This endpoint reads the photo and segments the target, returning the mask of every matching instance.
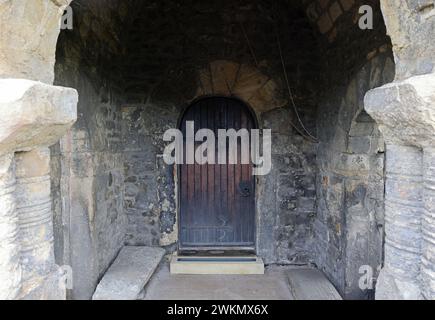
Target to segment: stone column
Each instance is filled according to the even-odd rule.
[[[386,169],[385,228],[386,235],[385,242],[385,265],[379,277],[376,295],[378,299],[390,299],[394,298],[415,299],[421,299],[419,282],[421,251],[421,222],[423,213],[422,192],[422,153],[420,149],[408,146],[387,145],[386,162]]]
[[[50,156],[48,147],[58,141],[74,123],[76,118],[77,92],[72,89],[52,86],[38,82],[16,79],[0,79],[0,244],[0,297],[10,299],[16,298],[31,299],[65,299],[65,290],[59,286],[59,276],[54,262],[53,245],[52,214],[50,194]]]
[[[435,73],[425,75],[412,77],[406,80],[386,85],[368,92],[365,98],[365,109],[376,120],[388,146],[386,162],[387,173],[386,190],[386,223],[385,264],[378,280],[376,299],[434,299],[435,261],[434,257],[435,247],[435,146]]]
[[[0,300],[13,299],[18,295],[20,289],[21,273],[18,236],[18,217],[15,208],[15,201],[14,197],[15,187],[15,181],[13,155],[0,155]]]
[[[22,152],[16,153],[16,177],[17,181],[16,192],[16,198],[18,217],[21,256],[22,278],[22,290],[23,298],[30,295],[35,298],[48,293],[49,292],[52,297],[63,298],[62,288],[60,286],[60,274],[54,260],[53,229],[53,220],[52,205],[50,195],[50,153],[49,149],[45,147],[28,152]],[[40,287],[45,287],[42,291]],[[39,288],[39,292],[34,290]]]
[[[435,147],[424,148],[424,209],[425,207],[422,223],[423,242],[422,243],[422,262],[421,269],[423,290],[423,294],[426,299],[435,300]]]

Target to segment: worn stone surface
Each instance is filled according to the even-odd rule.
[[[432,0],[323,0],[247,2],[212,2],[176,4],[172,1],[93,1],[74,0],[74,30],[62,32],[57,48],[56,83],[77,88],[80,94],[79,122],[58,145],[52,148],[51,189],[53,195],[55,252],[56,263],[72,265],[76,275],[76,286],[69,297],[90,298],[97,282],[124,243],[162,245],[172,250],[177,241],[177,182],[174,167],[163,165],[161,135],[166,128],[175,126],[183,108],[196,96],[207,94],[239,95],[257,110],[261,126],[274,128],[273,172],[258,181],[258,250],[267,262],[292,263],[316,262],[346,298],[371,298],[374,290],[362,291],[357,288],[360,265],[368,265],[377,270],[382,261],[382,238],[386,228],[386,262],[378,282],[378,296],[389,298],[434,298],[432,190],[434,76],[434,5]],[[0,79],[0,132],[0,153],[6,162],[0,184],[1,228],[5,228],[6,246],[1,247],[0,276],[11,280],[1,283],[7,288],[2,294],[8,298],[16,297],[20,285],[18,276],[16,230],[14,167],[11,154],[27,152],[55,143],[74,121],[73,106],[77,98],[74,91],[11,78],[25,78],[51,84],[60,16],[68,0],[2,0],[0,4]],[[387,221],[384,229],[384,146],[382,134],[389,145],[407,160],[415,159],[403,150],[411,146],[421,159],[421,170],[411,177],[401,170],[397,180],[394,156],[387,158],[387,171],[392,168],[387,181]],[[374,14],[374,30],[360,30],[358,7],[372,5]],[[402,190],[404,199],[416,200],[422,213],[412,212],[406,205],[394,210],[394,195]],[[363,95],[368,90],[393,80],[392,47],[394,54],[398,83],[371,92],[366,99],[368,114],[363,109]],[[296,107],[291,106],[282,72],[282,61],[286,68]],[[415,180],[422,175],[421,195],[400,186]],[[319,139],[318,145],[302,139],[300,133],[305,134],[301,122]],[[412,222],[410,230],[402,230],[402,221]],[[277,38],[281,39],[283,62],[278,49]],[[18,194],[29,193],[22,183]],[[45,199],[49,184],[44,184]],[[31,297],[49,297],[39,293]]]
[[[143,300],[252,300],[294,300],[286,278],[286,272],[289,268],[272,266],[266,269],[266,275],[170,275],[168,264],[163,264],[145,288],[144,296]]]
[[[435,6],[432,0],[401,0],[395,1],[381,0],[382,11],[388,31],[388,33],[391,38],[397,66],[397,79],[402,80],[414,75],[419,75],[431,73],[435,72],[435,45],[433,41],[427,41],[427,39],[433,39],[435,35]]]
[[[205,275],[222,275],[226,274],[241,275],[264,275],[264,264],[262,259],[256,256],[242,256],[244,257],[230,256],[210,257],[198,256],[192,257],[175,254],[171,257],[170,266],[170,270],[171,274],[182,274]],[[231,259],[236,259],[232,261]]]
[[[288,104],[287,100],[281,97],[280,92],[280,88],[274,79],[267,75],[262,73],[259,69],[248,65],[243,65],[228,61],[213,61],[205,68],[199,72],[199,78],[200,86],[195,97],[210,95],[237,96],[251,106],[256,113],[258,114],[284,106]]]
[[[435,162],[435,152],[434,148],[425,148],[423,155],[423,174],[424,186],[423,197],[425,210],[422,219],[422,254],[421,269],[422,293],[425,298],[429,300],[435,300],[435,241],[434,243],[435,235],[435,217],[433,213],[435,205],[435,198],[433,184],[434,186]]]
[[[55,212],[55,224],[56,262],[61,265],[70,265],[74,272],[74,287],[69,293],[69,298],[80,299],[90,299],[99,280],[123,246],[126,234],[127,218],[123,211],[124,191],[122,128],[120,106],[120,91],[116,68],[109,67],[111,75],[107,73],[108,61],[112,61],[121,52],[120,35],[120,26],[126,17],[122,15],[122,3],[118,1],[106,1],[104,7],[93,1],[88,1],[82,5],[77,1],[72,4],[74,15],[74,30],[64,30],[59,37],[55,71],[56,76],[55,83],[76,88],[80,96],[78,107],[78,119],[72,130],[64,137],[60,143],[52,148],[52,166],[53,204]],[[110,32],[106,24],[117,20]],[[88,40],[83,41],[82,36]]]
[[[322,272],[316,269],[294,269],[286,272],[292,293],[296,301],[297,300],[342,300],[340,295],[331,283]]]
[[[137,247],[127,246],[122,249],[114,262],[110,267],[98,285],[96,290],[93,296],[93,300],[136,300],[140,293],[151,277],[158,266],[165,252],[164,249],[153,247]]]
[[[20,245],[18,239],[18,216],[15,209],[16,207],[14,194],[15,192],[15,165],[13,155],[0,156],[0,299],[3,300],[8,299],[8,300],[16,298],[18,296],[21,285]]]
[[[57,301],[66,299],[66,293],[65,280],[60,270],[54,270],[42,279],[41,284],[25,294],[21,295],[19,299],[26,300],[39,300],[43,301],[52,300]]]
[[[363,101],[365,93],[372,88],[393,80],[394,76],[394,69],[390,55],[381,54],[366,63],[362,69],[354,75],[346,85],[333,91],[333,95],[326,95],[324,99],[324,113],[318,116],[319,133],[322,138],[317,155],[320,173],[317,179],[317,196],[318,206],[315,233],[316,263],[330,278],[345,298],[356,299],[373,297],[373,290],[364,291],[360,289],[358,283],[361,276],[359,272],[360,267],[366,265],[371,266],[375,273],[382,263],[383,249],[384,199],[384,161],[385,151],[383,138],[375,122],[363,109]]]
[[[318,176],[316,181],[317,213],[313,225],[314,235],[313,248],[316,265],[327,275],[345,299],[370,299],[374,297],[373,290],[360,290],[358,283],[360,277],[359,268],[364,265],[371,266],[376,279],[378,266],[382,265],[384,209],[384,140],[375,122],[364,110],[363,100],[366,91],[389,82],[393,81],[395,68],[391,48],[391,41],[387,38],[379,1],[369,1],[347,0],[340,1],[326,0],[306,0],[304,6],[313,27],[320,31],[319,43],[324,53],[321,81],[319,85],[317,129],[320,142],[317,151]],[[358,27],[359,9],[363,5],[371,5],[374,13],[373,21],[375,26],[373,30],[362,30]]]
[[[422,147],[431,146],[435,136],[435,112],[434,108],[435,100],[435,73],[425,75],[416,76],[403,81],[393,83],[373,90],[368,93],[365,98],[365,107],[367,111],[378,123],[387,143],[399,145],[412,145]]]
[[[1,79],[0,84],[0,110],[2,114],[0,122],[0,154],[6,154],[15,152],[15,160],[10,168],[9,173],[3,172],[5,184],[0,192],[4,198],[3,223],[6,227],[3,231],[7,238],[2,242],[6,251],[3,259],[9,260],[4,266],[9,273],[9,279],[4,282],[5,287],[3,293],[6,298],[24,298],[32,292],[39,291],[38,295],[47,295],[61,299],[65,296],[64,290],[60,289],[50,293],[51,289],[43,289],[47,283],[49,274],[56,271],[57,267],[54,262],[53,247],[53,231],[50,195],[50,175],[48,146],[55,143],[71,126],[75,122],[76,114],[77,92],[72,89],[57,87],[29,80],[13,79]],[[16,252],[11,257],[8,249],[15,248]],[[18,266],[16,259],[20,259]]]
[[[421,299],[420,279],[420,265],[422,240],[421,227],[423,208],[423,183],[422,154],[419,148],[408,146],[387,145],[386,172],[386,222],[385,231],[386,235],[385,244],[385,264],[380,274],[384,274],[377,283],[376,298],[381,299],[389,299],[398,295],[401,299]],[[388,290],[389,286],[396,288],[392,291]]]
[[[428,74],[393,83],[370,91],[365,98],[365,108],[377,121],[388,145],[387,151],[386,212],[387,221],[386,230],[385,265],[381,273],[382,277],[377,285],[377,299],[431,299],[433,295],[433,267],[430,263],[434,246],[432,241],[434,234],[431,226],[432,196],[431,192],[433,159],[431,150],[434,142],[434,134],[433,107],[435,103],[435,87],[434,74]]]
[[[310,250],[314,236],[313,231],[313,225],[317,206],[316,199],[315,182],[316,178],[315,159],[316,145],[292,133],[292,128],[288,126],[288,122],[294,121],[291,112],[288,108],[284,108],[264,113],[261,118],[262,127],[272,129],[272,169],[269,175],[258,178],[257,201],[257,253],[268,263],[295,264],[303,264],[312,261]]]
[[[54,70],[56,43],[60,30],[60,19],[63,13],[63,10],[72,0],[36,0],[32,1],[22,0],[6,0],[0,2],[0,78],[22,78],[32,80],[40,81],[51,84],[54,78]]]
[[[72,125],[76,119],[77,92],[73,89],[52,86],[37,82],[27,80],[13,79],[0,79],[0,110],[2,114],[0,121],[0,154],[26,150],[38,146],[45,146],[54,144]]]
[[[18,216],[19,234],[21,258],[22,280],[20,296],[25,296],[39,287],[41,287],[50,273],[57,268],[54,259],[53,234],[53,223],[50,194],[50,166],[49,168],[50,155],[48,147],[28,152],[21,152],[16,154],[16,174],[17,184],[15,193]]]

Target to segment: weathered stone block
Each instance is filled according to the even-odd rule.
[[[0,8],[0,78],[26,78],[52,84],[54,77],[54,70],[56,43],[60,29],[60,19],[63,13],[63,10],[72,0],[56,0],[52,1],[40,0],[29,1],[25,0],[15,0],[13,1],[0,1]]]
[[[165,252],[165,249],[154,247],[124,247],[119,254],[115,261],[106,273],[97,288],[93,296],[93,300],[136,300],[150,278],[159,264]]]
[[[403,81],[394,83],[369,91],[365,98],[365,109],[376,121],[388,144],[424,146],[430,146],[435,138],[435,73],[413,77]]]
[[[0,111],[2,115],[0,119],[0,155],[14,151],[22,151],[39,146],[48,146],[57,142],[61,136],[65,134],[75,121],[77,116],[76,111],[76,107],[78,99],[77,92],[73,89],[52,86],[37,82],[15,79],[4,79],[0,81]]]
[[[18,294],[20,289],[21,281],[20,250],[18,238],[18,216],[16,211],[16,207],[14,194],[16,186],[14,169],[15,167],[12,154],[4,156],[0,156],[0,299],[14,299]]]

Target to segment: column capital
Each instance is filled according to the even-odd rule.
[[[420,147],[425,147],[435,144],[435,73],[412,77],[406,80],[389,84],[372,90],[367,93],[365,97],[365,109],[373,118],[378,124],[387,144],[400,145],[406,145]]]
[[[12,153],[16,151],[24,151],[32,149],[36,147],[49,146],[57,142],[70,128],[76,120],[77,116],[77,108],[78,96],[77,91],[73,89],[49,85],[40,82],[18,79],[0,79],[0,113],[3,115],[0,119],[0,155],[5,154]]]

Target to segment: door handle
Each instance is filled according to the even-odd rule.
[[[239,185],[239,190],[240,194],[244,197],[249,197],[251,194],[251,183],[246,181],[241,181]]]

